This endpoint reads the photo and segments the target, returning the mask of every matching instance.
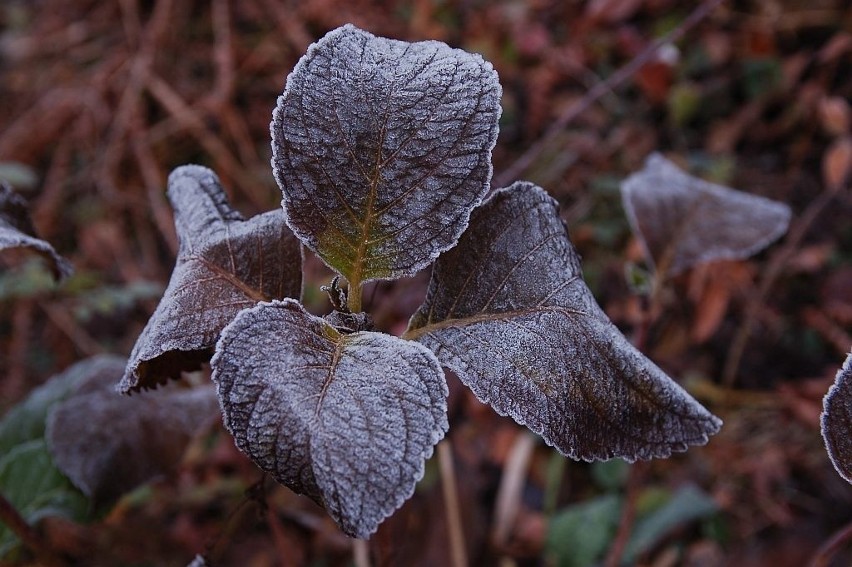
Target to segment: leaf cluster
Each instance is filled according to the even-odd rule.
[[[626,340],[600,309],[582,279],[580,263],[554,200],[540,188],[524,181],[488,194],[500,113],[501,88],[494,68],[480,57],[434,41],[410,43],[380,38],[349,25],[333,31],[310,47],[287,80],[271,122],[274,175],[283,193],[282,209],[245,220],[231,208],[215,173],[198,166],[183,166],[171,174],[168,189],[180,241],[177,263],[166,293],[132,352],[120,389],[127,393],[155,386],[210,358],[225,423],[238,445],[257,465],[282,483],[322,504],[347,534],[365,538],[411,495],[429,456],[448,428],[444,368],[451,369],[482,401],[527,426],[568,457],[590,460],[620,457],[629,460],[663,457],[706,441],[722,424]],[[427,297],[400,338],[376,331],[361,307],[362,286],[366,281],[411,275],[434,263]],[[301,243],[319,256],[346,284],[327,288],[336,311],[320,318],[301,306]]]

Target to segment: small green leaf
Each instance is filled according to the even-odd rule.
[[[553,558],[559,567],[588,567],[601,559],[616,532],[620,516],[621,506],[621,498],[612,493],[589,501],[567,507],[554,516],[549,525],[546,542],[546,554]]]
[[[90,374],[99,372],[104,365],[101,359],[91,359],[72,366],[62,373],[53,377],[44,384],[32,391],[28,397],[22,402],[10,409],[0,422],[0,455],[4,455],[20,444],[29,441],[44,438],[45,425],[48,414],[54,405],[69,395]]]
[[[0,490],[28,523],[34,524],[46,516],[62,516],[74,521],[83,521],[88,515],[90,506],[88,501],[55,466],[51,457],[44,439],[33,439],[15,447],[0,457]],[[17,546],[17,538],[4,524],[0,523],[0,558]]]
[[[708,495],[693,485],[685,485],[672,494],[653,510],[639,517],[636,522],[622,559],[622,563],[633,564],[638,557],[651,549],[670,532],[678,527],[709,516],[718,511],[718,504]]]

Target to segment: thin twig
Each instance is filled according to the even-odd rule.
[[[370,567],[371,565],[369,557],[369,546],[367,540],[356,539],[352,541],[353,549],[353,562],[356,567]]]
[[[59,567],[69,564],[52,550],[39,534],[32,528],[2,493],[0,493],[0,519],[20,540],[25,546],[33,552],[40,564],[50,567]]]
[[[530,462],[536,443],[536,438],[531,432],[521,432],[511,447],[503,472],[497,494],[494,526],[492,530],[492,541],[496,548],[502,548],[507,542],[518,515],[522,494],[526,481]]]
[[[852,538],[852,521],[831,536],[816,552],[809,563],[809,567],[827,567],[830,563],[832,559],[844,545],[847,545]]]
[[[494,179],[493,186],[502,187],[514,181],[529,168],[538,156],[557,138],[567,125],[584,113],[602,97],[615,90],[635,74],[647,63],[651,61],[661,47],[677,41],[721,4],[723,0],[708,0],[697,7],[674,29],[648,46],[625,65],[602,82],[598,83],[592,88],[578,101],[566,109],[547,130],[537,142],[533,144],[510,166]]]
[[[449,439],[445,439],[439,443],[437,448],[443,495],[445,504],[450,544],[451,566],[456,567],[467,567],[468,563],[462,523],[452,449]]]
[[[644,480],[647,463],[643,461],[637,461],[631,466],[628,479],[625,497],[617,532],[604,563],[604,567],[618,567],[621,563],[623,555],[633,529],[636,511],[636,503]]]
[[[734,383],[738,373],[743,355],[757,319],[758,313],[765,303],[772,288],[789,260],[799,247],[802,241],[820,215],[839,193],[824,191],[817,199],[813,200],[803,214],[795,220],[782,247],[772,256],[763,274],[756,296],[748,303],[743,321],[732,341],[722,374],[722,383],[727,387],[731,387]]]

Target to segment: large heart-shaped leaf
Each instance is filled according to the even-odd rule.
[[[285,224],[283,212],[279,209],[244,220],[230,205],[216,175],[208,169],[198,166],[182,166],[169,176],[168,195],[175,212],[175,223],[180,243],[176,265],[162,300],[138,339],[119,387],[125,393],[155,386],[172,378],[179,378],[180,372],[195,369],[210,357],[220,332],[240,310],[262,301],[300,296],[301,290],[301,246]]]
[[[71,395],[52,408],[47,420],[46,437],[53,459],[59,469],[85,494],[99,505],[110,503],[136,486],[176,468],[189,442],[199,429],[218,417],[216,396],[212,386],[188,389],[170,386],[129,398],[115,392],[115,382],[125,369],[126,359],[115,356],[100,356],[81,363],[89,372]]]
[[[10,186],[0,180],[0,251],[7,249],[22,248],[31,250],[47,259],[56,278],[62,279],[70,275],[73,270],[70,263],[66,259],[59,255],[51,245],[35,236],[35,231],[30,218],[26,202],[23,198],[12,190]]]
[[[264,303],[240,313],[223,332],[211,363],[227,428],[234,436],[238,445],[260,468],[273,474],[278,481],[322,504],[347,534],[363,538],[374,532],[379,523],[410,497],[424,470],[424,462],[448,428],[446,400],[448,391],[441,366],[432,353],[421,345],[377,332],[342,332],[323,319],[309,315],[297,301]]]
[[[698,263],[721,259],[739,259],[751,256],[767,246],[786,232],[791,215],[790,208],[785,204],[711,183],[686,174],[659,154],[654,153],[648,157],[643,169],[625,179],[621,185],[623,204],[633,230],[643,243],[650,260],[663,275],[675,275]]]
[[[822,435],[830,458],[836,470],[846,481],[852,483],[852,354],[850,354],[837,374],[834,382],[824,399],[824,408],[821,418]]]
[[[589,460],[622,457],[629,460],[665,457],[692,444],[702,444],[719,429],[721,423],[630,344],[605,315],[582,280],[579,258],[558,215],[558,205],[541,188],[522,182],[498,191],[472,214],[470,227],[457,246],[437,260],[425,302],[413,317],[406,335],[429,347],[482,401],[541,435],[546,441],[571,458]]]
[[[283,203],[291,229],[330,266],[356,286],[366,280],[411,275],[429,264],[439,253],[452,247],[466,227],[470,213],[487,191],[492,170],[490,156],[497,137],[501,90],[494,68],[482,58],[435,41],[408,43],[374,36],[349,24],[333,31],[311,46],[288,78],[285,91],[279,99],[271,127],[275,176],[284,194]]]

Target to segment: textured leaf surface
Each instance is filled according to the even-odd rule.
[[[175,212],[175,222],[180,244],[176,265],[163,298],[136,343],[119,387],[125,393],[155,386],[172,378],[179,378],[181,372],[195,369],[210,357],[220,332],[240,310],[266,300],[300,296],[301,288],[301,249],[298,241],[287,227],[280,209],[245,220],[229,204],[217,176],[211,170],[198,166],[182,166],[169,176],[168,195]]]
[[[133,488],[155,477],[172,471],[178,464],[188,443],[201,426],[216,419],[218,413],[215,392],[213,386],[189,389],[170,386],[129,398],[116,392],[114,385],[125,369],[126,359],[103,355],[92,360],[89,367],[97,370],[83,379],[72,394],[52,408],[47,421],[46,438],[56,466],[85,494],[99,504],[110,503]]]
[[[498,130],[501,90],[495,70],[482,58],[435,41],[408,43],[374,36],[350,25],[334,30],[310,48],[289,77],[272,119],[273,168],[284,195],[283,203],[291,229],[330,266],[352,282],[411,275],[430,263],[439,253],[453,246],[467,225],[470,213],[486,192],[492,172],[490,158]]]
[[[790,208],[785,204],[718,185],[688,175],[657,153],[649,156],[643,169],[624,180],[621,186],[624,207],[634,232],[640,237],[650,261],[660,270],[669,275],[675,275],[698,263],[721,259],[739,259],[751,256],[767,246],[786,232],[791,215]]]
[[[424,462],[448,428],[446,400],[448,392],[443,372],[432,352],[418,344],[376,332],[339,333],[331,324],[307,313],[296,301],[264,303],[242,313],[224,330],[211,363],[226,424],[239,446],[258,466],[295,491],[320,502],[348,535],[365,538],[410,496],[424,471]]]
[[[407,336],[429,347],[484,402],[533,430],[568,457],[587,460],[621,457],[629,460],[665,457],[692,444],[704,444],[722,423],[693,399],[652,362],[634,348],[601,311],[582,279],[578,256],[559,217],[556,202],[541,189],[529,183],[519,183],[499,191],[473,213],[470,226],[456,248],[441,256],[435,265],[425,303],[412,318]]]
[[[70,275],[73,270],[70,263],[66,259],[59,255],[51,245],[35,236],[35,231],[30,218],[25,200],[0,180],[0,251],[7,249],[20,248],[28,249],[43,256],[49,263],[56,279],[62,279]]]
[[[837,374],[834,382],[824,399],[824,408],[821,418],[822,435],[830,458],[836,470],[846,481],[852,483],[852,354],[850,354]]]
[[[37,438],[18,445],[8,452],[0,453],[0,491],[12,504],[29,524],[34,525],[43,518],[50,516],[61,516],[76,521],[83,521],[89,514],[90,506],[88,501],[53,464],[44,438]],[[0,521],[0,560],[18,544],[17,537]]]

